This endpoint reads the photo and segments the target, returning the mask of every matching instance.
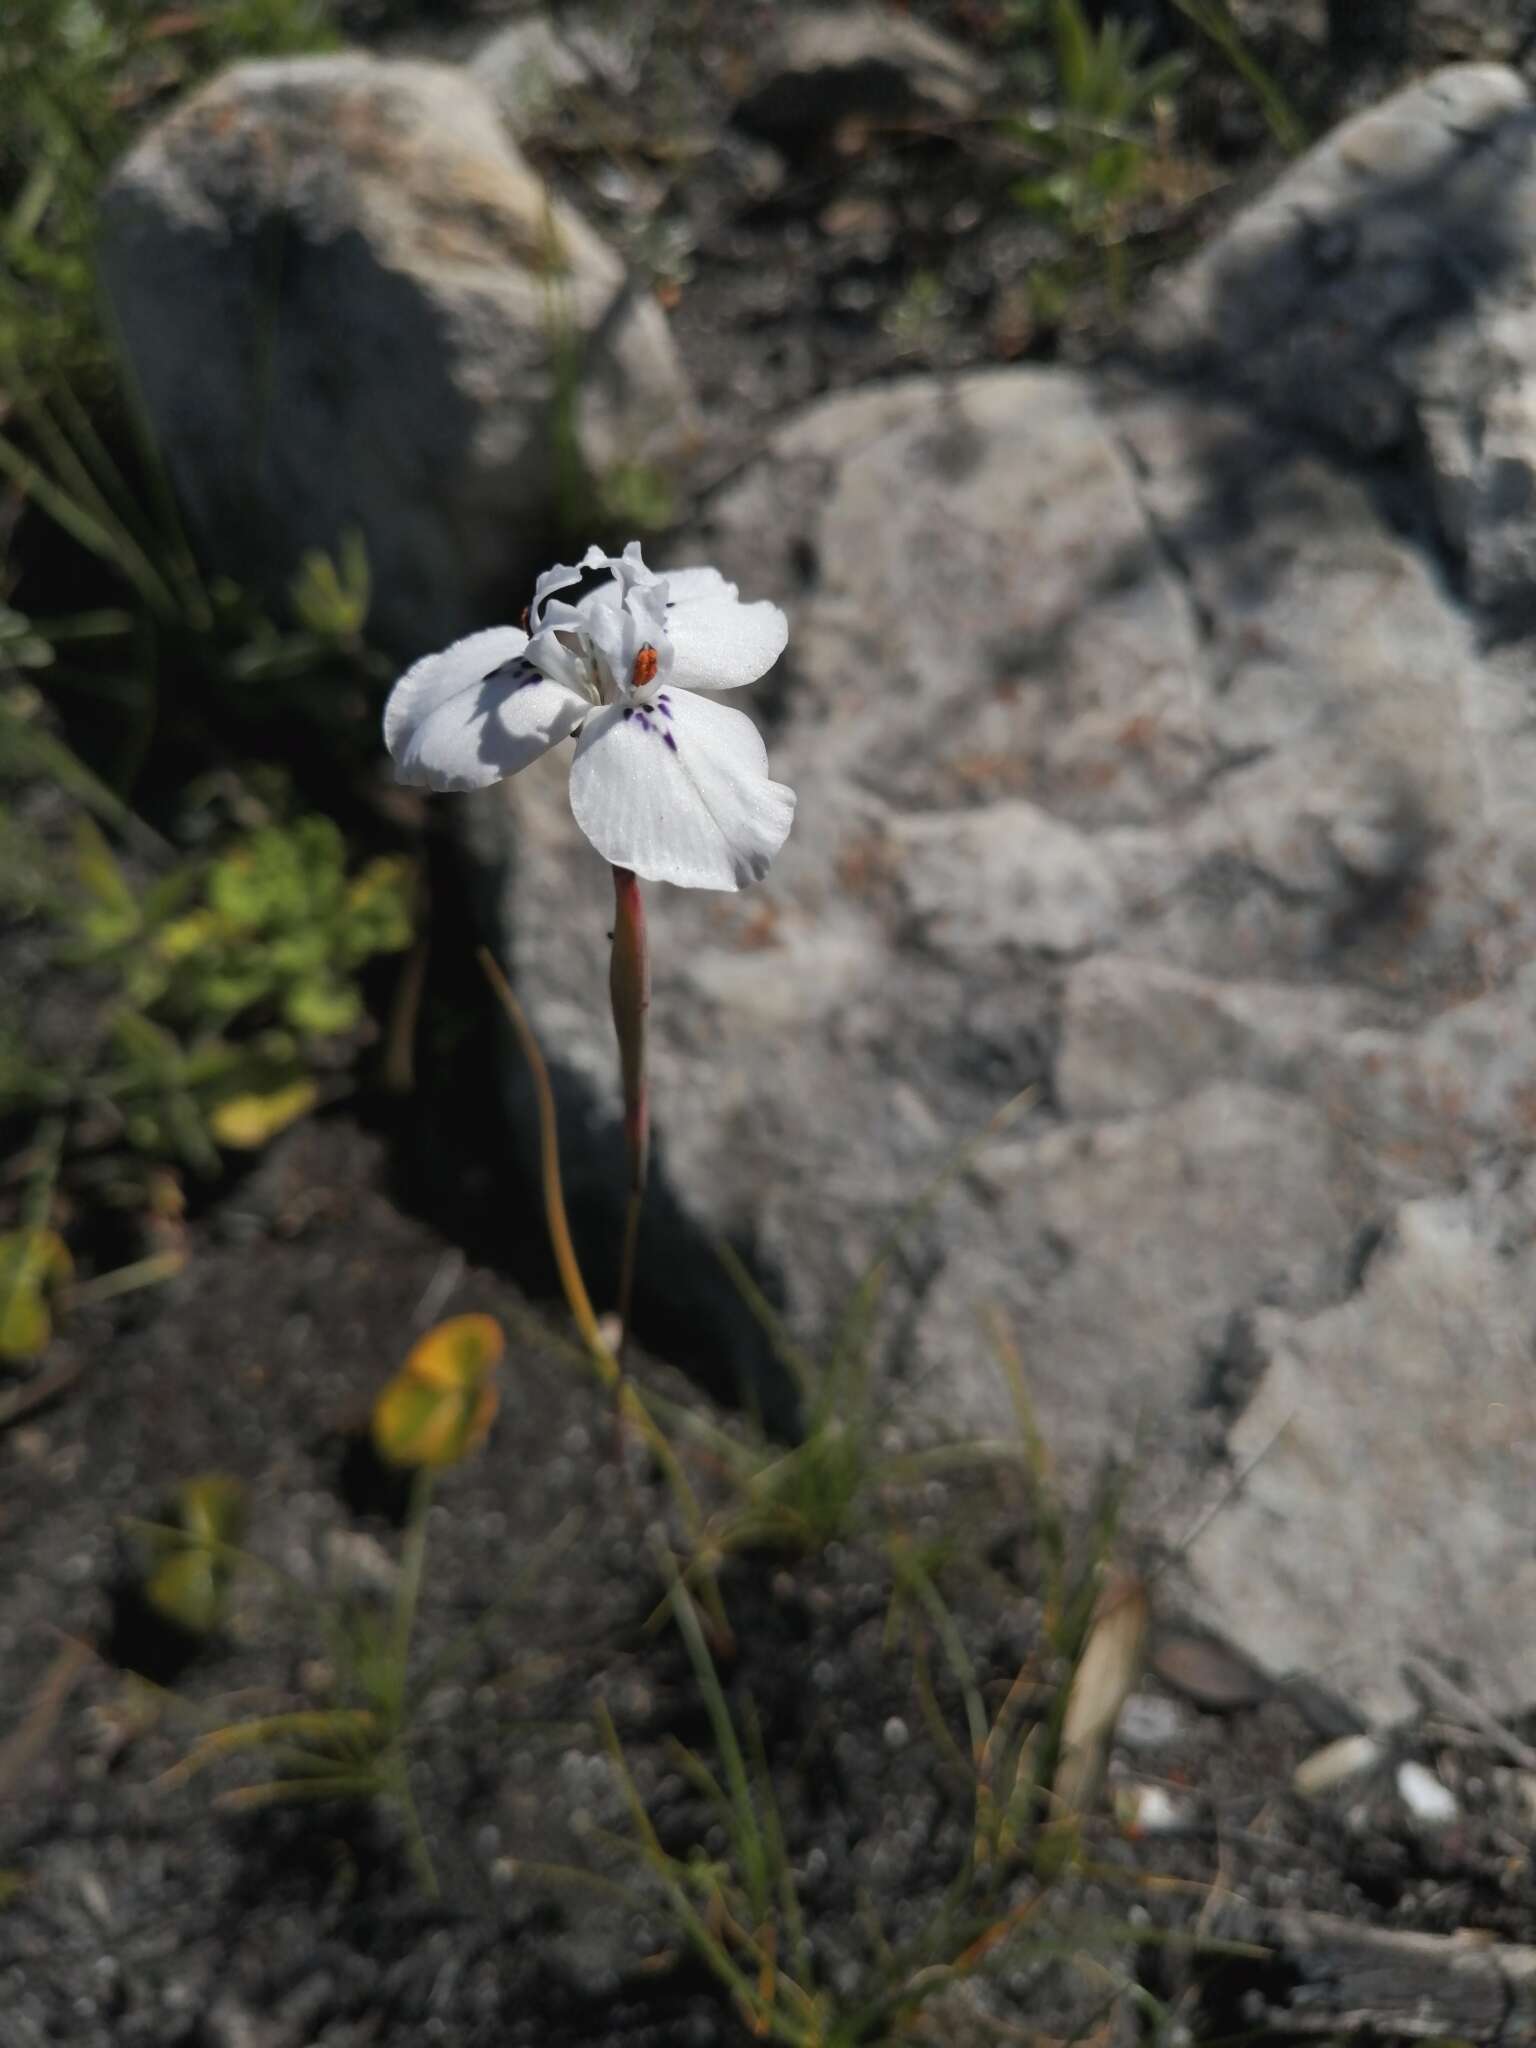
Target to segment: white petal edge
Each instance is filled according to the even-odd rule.
[[[517,628],[499,627],[477,633],[417,662],[396,683],[384,710],[384,735],[399,781],[441,792],[478,790],[520,770],[576,729],[592,707],[584,695],[544,678],[518,683],[498,673],[524,653],[528,637]]]
[[[502,663],[524,652],[528,637],[516,627],[500,626],[474,633],[441,651],[422,657],[400,676],[391,690],[383,715],[384,742],[391,755],[396,757],[411,728],[457,690],[468,687]]]
[[[719,570],[711,566],[700,565],[678,569],[661,570],[658,575],[667,582],[669,600],[675,603],[687,603],[705,597],[724,597],[735,599],[739,596],[738,586],[725,578]]]
[[[741,687],[757,680],[773,666],[787,645],[788,623],[784,613],[767,599],[741,604],[732,586],[712,570],[686,570],[668,575],[669,605],[666,615],[666,630],[674,651],[672,678],[683,688],[717,690]]]
[[[669,685],[650,707],[614,705],[594,715],[583,730],[571,769],[570,801],[578,825],[603,858],[646,879],[680,886],[734,891],[763,876],[789,833],[795,810],[794,791],[768,777],[766,751],[757,730],[743,713]]]

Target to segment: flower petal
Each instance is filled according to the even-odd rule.
[[[704,597],[736,599],[739,595],[739,586],[727,580],[719,570],[711,566],[701,565],[679,569],[669,569],[659,572],[668,585],[669,602],[689,603]]]
[[[384,735],[399,781],[442,791],[461,791],[484,787],[520,770],[574,730],[592,708],[586,696],[532,672],[523,659],[528,637],[516,628],[500,627],[477,633],[417,662],[395,685],[385,708]]]
[[[768,778],[766,749],[746,715],[670,685],[650,705],[616,704],[590,717],[579,741],[571,772],[570,797],[577,824],[604,858],[645,878],[681,886],[734,890],[763,875],[790,831],[795,805],[794,792]]]
[[[551,593],[578,583],[589,566],[596,566],[589,560],[598,551],[590,547],[582,562],[577,564],[555,564],[537,578],[533,597],[529,609],[530,623],[536,628],[543,622]]]
[[[787,644],[788,624],[783,611],[767,600],[744,604],[737,599],[737,587],[711,568],[701,567],[665,572],[669,600],[665,626],[675,651],[673,677],[680,686],[691,689],[728,689],[752,683],[770,669]]]

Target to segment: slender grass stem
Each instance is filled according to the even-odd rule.
[[[618,1364],[605,1340],[582,1275],[569,1229],[560,1170],[554,1097],[542,1051],[522,1009],[503,972],[487,948],[478,948],[479,961],[518,1039],[521,1052],[529,1068],[536,1095],[540,1136],[541,1172],[546,1223],[562,1287],[573,1318],[605,1386],[616,1387],[620,1376]]]
[[[433,1467],[419,1465],[413,1476],[392,1631],[391,1709],[398,1729],[403,1716],[407,1685],[410,1649],[424,1571],[429,1513],[435,1480]]]
[[[435,1899],[440,1895],[440,1886],[417,1804],[410,1786],[408,1761],[403,1751],[397,1753],[390,1789],[397,1801],[405,1824],[407,1853],[418,1881],[427,1897]]]
[[[177,1250],[167,1250],[114,1269],[89,1281],[76,1284],[72,1290],[72,1301],[75,1306],[95,1305],[141,1288],[159,1284],[174,1277],[185,1268],[185,1254]]]

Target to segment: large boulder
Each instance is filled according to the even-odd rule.
[[[1521,77],[1497,64],[1446,68],[1346,123],[1300,162],[1162,291],[1144,332],[1157,351],[1199,373],[1216,372],[1250,393],[1273,419],[1296,422],[1366,456],[1400,463],[1429,487],[1422,508],[1465,569],[1475,600],[1502,622],[1528,627],[1536,618],[1536,112]]]
[[[1000,1314],[1017,1340],[1043,1433],[1069,1481],[1109,1455],[1131,1464],[1143,1513],[1171,1544],[1202,1530],[1169,1587],[1272,1666],[1307,1665],[1385,1714],[1405,1704],[1396,1659],[1436,1640],[1476,1659],[1500,1705],[1536,1697],[1536,1659],[1508,1642],[1510,1589],[1527,1587],[1536,1446],[1532,1398],[1529,1163],[1536,1150],[1536,707],[1530,642],[1498,638],[1449,583],[1432,537],[1433,513],[1274,406],[1152,378],[1027,369],[903,383],[822,402],[779,430],[678,549],[788,606],[792,641],[781,676],[756,692],[776,774],[800,790],[797,826],[766,884],[740,897],[652,891],[658,1199],[644,1248],[642,1299],[686,1306],[745,1375],[767,1371],[748,1316],[729,1317],[707,1240],[731,1235],[813,1351],[904,1210],[1008,1096],[1032,1088],[1033,1103],[903,1235],[895,1323],[881,1351],[883,1426],[905,1439],[1005,1426],[1009,1398],[983,1324]],[[474,809],[470,828],[499,856],[502,946],[559,1074],[582,1209],[616,1234],[615,1062],[605,1000],[608,879],[573,826],[554,757]]]
[[[403,655],[439,644],[479,618],[500,617],[542,559],[561,496],[580,486],[573,459],[598,479],[617,463],[676,457],[691,428],[687,388],[659,305],[630,286],[620,261],[586,224],[551,197],[503,134],[491,102],[469,75],[452,67],[351,55],[239,64],[174,110],[117,167],[104,196],[100,266],[128,357],[195,540],[213,565],[277,598],[306,548],[335,549],[351,528],[363,534],[374,576],[373,635]]]

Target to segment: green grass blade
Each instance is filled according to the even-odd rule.
[[[724,1691],[707,1645],[697,1609],[678,1572],[669,1568],[669,1600],[704,1702],[724,1771],[730,1801],[737,1852],[754,1918],[760,1924],[768,1915],[771,1893],[768,1849],[757,1816],[748,1773]]]
[[[162,615],[174,614],[178,607],[168,587],[133,541],[110,521],[103,521],[4,434],[0,434],[0,471],[78,543],[119,571],[149,607]]]
[[[970,1659],[954,1616],[929,1574],[907,1544],[892,1545],[897,1571],[905,1576],[932,1625],[963,1698],[971,1744],[971,1763],[977,1766],[985,1750],[990,1727]]]
[[[1296,155],[1305,149],[1309,140],[1305,126],[1271,72],[1256,57],[1247,44],[1226,0],[1174,0],[1174,4],[1222,53],[1229,63],[1254,93],[1275,141],[1289,154]]]
[[[740,1970],[695,1907],[679,1874],[679,1866],[667,1853],[656,1834],[625,1759],[606,1703],[599,1701],[597,1711],[600,1731],[624,1792],[641,1851],[666,1892],[671,1911],[701,1957],[720,1982],[733,1994],[743,2012],[760,2019],[770,2034],[789,2048],[814,2048],[814,2039],[779,2015],[762,2012],[755,1983]]]
[[[715,1254],[752,1315],[767,1336],[775,1355],[790,1374],[802,1398],[808,1402],[814,1400],[819,1375],[813,1360],[791,1338],[784,1320],[768,1299],[736,1250],[725,1239],[716,1239],[714,1246]]]

